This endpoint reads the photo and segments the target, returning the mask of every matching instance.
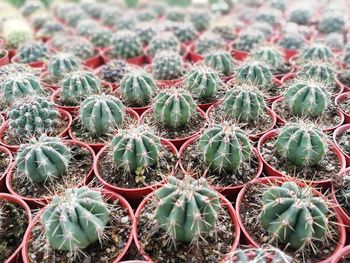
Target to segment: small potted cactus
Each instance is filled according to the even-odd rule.
[[[305,47],[299,54],[292,57],[289,60],[291,64],[297,66],[295,67],[300,67],[301,65],[313,60],[325,62],[333,63],[335,56],[331,49],[325,44],[323,43],[313,42]]]
[[[139,23],[135,26],[134,30],[140,39],[144,47],[146,47],[155,35],[157,34],[156,25],[154,22],[142,22],[140,23]]]
[[[244,263],[252,261],[253,262],[265,263],[269,262],[274,263],[292,263],[294,259],[290,256],[284,252],[279,249],[269,245],[263,245],[262,247],[256,248],[247,247],[247,248],[243,247],[236,250],[232,254],[230,258],[231,262],[240,263]]]
[[[189,57],[192,62],[197,62],[203,60],[205,55],[211,52],[212,51],[219,49],[224,49],[225,47],[225,41],[219,35],[212,32],[206,32],[199,36],[199,37],[189,48]]]
[[[241,31],[239,34],[238,38],[235,40],[230,44],[232,56],[236,59],[239,60],[245,60],[248,56],[250,51],[264,43],[265,39],[264,34],[261,30],[253,29],[247,29],[249,30]]]
[[[111,40],[112,36],[112,32],[108,29],[107,29],[99,27],[95,29],[94,29],[89,37],[90,42],[97,48],[103,51],[106,48],[110,45]]]
[[[171,177],[166,184],[145,198],[139,206],[136,212],[133,224],[133,234],[136,245],[143,256],[149,262],[166,262],[169,258],[183,262],[223,262],[229,258],[228,253],[232,253],[236,249],[240,234],[240,230],[237,224],[235,212],[232,206],[228,200],[210,187],[208,183],[204,178],[194,179],[190,176],[181,174],[182,178]],[[189,251],[198,251],[195,253],[189,253]]]
[[[233,77],[232,76],[235,72],[237,65],[236,61],[232,58],[230,53],[228,51],[224,50],[214,50],[216,51],[212,51],[205,55],[204,62],[204,64],[212,68],[218,72],[225,83],[226,82]]]
[[[28,42],[19,46],[16,55],[10,60],[14,63],[25,63],[32,67],[37,68],[42,68],[45,66],[47,58],[48,58],[49,54],[48,48],[46,46],[43,42]]]
[[[95,160],[94,167],[95,174],[106,188],[121,194],[133,200],[137,200],[153,191],[153,189],[162,185],[167,177],[173,174],[177,165],[177,150],[171,143],[165,140],[160,140],[149,127],[142,125],[131,126],[123,130],[119,130],[108,145],[101,149]]]
[[[304,36],[297,32],[286,32],[281,36],[277,39],[275,41],[278,46],[283,49],[285,58],[288,60],[297,55],[304,47],[306,43]]]
[[[104,83],[111,86],[113,90],[116,90],[119,86],[121,81],[126,74],[132,68],[126,61],[119,59],[112,59],[105,64],[101,66],[95,70],[95,73],[102,83]]]
[[[199,37],[199,33],[197,31],[191,23],[186,23],[186,22],[180,24],[174,28],[173,32],[180,42],[187,46],[189,46]]]
[[[349,168],[347,168],[336,176],[334,176],[332,183],[332,196],[334,203],[334,208],[343,222],[346,228],[347,232],[349,232],[350,222],[350,198],[349,194],[350,188],[350,183]]]
[[[350,92],[348,91],[347,91],[336,96],[335,101],[335,105],[336,105],[338,110],[344,115],[344,123],[350,123],[350,109],[349,105],[350,101]]]
[[[82,263],[90,259],[94,262],[98,263],[107,262],[120,262],[132,242],[131,225],[134,216],[131,207],[123,197],[115,193],[102,189],[91,189],[85,186],[80,188],[69,188],[64,193],[54,196],[51,202],[36,215],[24,236],[24,243],[22,253],[22,258],[25,263],[45,262],[48,263],[61,261]]]

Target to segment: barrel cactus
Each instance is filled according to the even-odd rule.
[[[66,53],[71,53],[81,60],[85,60],[90,58],[94,56],[95,55],[95,51],[94,47],[89,41],[84,38],[77,38],[72,41],[73,42],[68,42],[63,45],[62,47],[62,51]]]
[[[195,28],[198,32],[202,32],[208,29],[210,25],[210,23],[212,19],[211,13],[205,10],[194,10],[190,12],[189,17],[190,20]]]
[[[110,30],[99,27],[98,27],[91,32],[90,39],[91,43],[96,47],[105,48],[110,45],[111,40],[112,36],[112,32]]]
[[[300,34],[295,32],[289,32],[291,33],[286,33],[279,39],[278,44],[281,47],[288,50],[299,50],[303,48],[305,44],[305,40],[303,36],[303,35]]]
[[[250,60],[246,61],[238,67],[237,72],[236,78],[237,82],[247,82],[251,84],[264,87],[269,86],[273,84],[273,76],[268,66],[268,65],[263,62],[256,60]]]
[[[110,212],[100,192],[88,188],[85,186],[80,188],[70,188],[66,190],[62,196],[54,196],[51,202],[44,210],[41,216],[41,220],[45,226],[45,234],[49,244],[54,250],[69,251],[74,252],[85,248],[102,238],[105,229],[110,216]]]
[[[312,16],[312,10],[309,6],[301,5],[301,4],[299,5],[293,9],[291,11],[289,15],[289,21],[293,22],[300,25],[306,25],[310,23]]]
[[[69,164],[71,157],[70,149],[62,142],[60,138],[54,137],[49,137],[42,135],[37,139],[32,139],[26,144],[21,144],[16,159],[16,163],[18,171],[28,177],[31,182],[42,184],[46,182],[53,182],[57,178],[67,173]]]
[[[342,62],[349,65],[350,63],[350,44],[347,44],[344,49],[344,50],[341,60],[342,58]]]
[[[180,48],[180,43],[176,36],[174,35],[170,32],[163,32],[163,33],[155,35],[151,40],[147,49],[147,53],[152,56],[154,56],[158,53],[164,51],[170,51],[179,52]]]
[[[236,263],[246,263],[252,261],[262,263],[292,263],[294,259],[279,249],[276,248],[271,246],[264,246],[257,248],[242,248],[235,250],[232,256],[231,257],[234,261]]]
[[[331,62],[332,57],[333,59],[333,54],[330,48],[324,44],[322,43],[314,43],[304,48],[304,49],[299,58],[305,61],[315,60],[327,62]]]
[[[222,50],[218,50],[208,53],[205,57],[204,63],[206,64],[206,65],[211,67],[217,71],[221,74],[225,76],[229,76],[233,74],[234,73],[236,64],[231,55],[228,51]]]
[[[172,80],[177,79],[183,76],[185,70],[184,65],[184,63],[181,56],[177,53],[172,51],[161,51],[163,52],[158,52],[153,60],[152,65],[152,73],[155,79],[160,80]]]
[[[272,72],[276,72],[285,64],[284,59],[283,53],[277,48],[273,46],[264,46],[254,50],[252,53],[252,58],[256,60],[259,60],[267,64]]]
[[[166,20],[168,20],[174,22],[184,22],[186,18],[186,13],[182,11],[184,10],[182,8],[173,7],[169,8],[168,8],[165,15]]]
[[[3,35],[6,45],[5,43],[6,48],[11,49],[16,49],[22,44],[32,40],[33,38],[33,33],[30,27],[24,21],[15,19],[8,19],[10,20],[4,22],[2,26],[3,30]]]
[[[156,208],[155,212],[158,225],[175,241],[187,243],[200,239],[203,235],[215,229],[219,210],[221,208],[219,196],[217,192],[211,189],[207,181],[203,178],[196,180],[187,175],[181,180],[174,177],[169,178],[168,183],[155,192]]]
[[[174,35],[178,38],[180,42],[185,43],[190,42],[194,40],[198,37],[198,33],[191,23],[183,23],[179,25],[173,30]]]
[[[344,15],[340,12],[335,11],[331,10],[333,11],[327,11],[320,17],[318,26],[318,30],[322,33],[327,33],[325,34],[336,32],[343,32],[345,28],[345,21]]]
[[[129,71],[129,66],[127,62],[123,60],[119,59],[113,59],[108,62],[108,63],[101,66],[98,70],[98,76],[103,80],[110,83],[120,83],[120,82],[128,71]]]
[[[334,67],[329,63],[325,62],[314,61],[310,61],[302,66],[301,70],[298,73],[299,76],[303,78],[308,78],[313,79],[321,83],[330,84],[334,84],[336,77],[336,71]]]
[[[101,21],[103,25],[108,26],[113,26],[116,22],[116,18],[121,17],[122,15],[122,11],[117,7],[106,6],[101,12]]]
[[[218,35],[211,32],[206,32],[201,35],[196,42],[196,48],[195,50],[198,54],[203,55],[204,55],[214,50],[220,49],[224,49],[225,47],[225,41],[219,36]]]
[[[265,38],[264,39],[264,34],[259,30],[254,29],[251,29],[241,32],[238,38],[234,43],[234,44],[233,48],[238,49],[236,50],[248,52],[252,50],[262,43],[264,42]]]
[[[52,56],[48,63],[48,71],[55,77],[59,79],[61,79],[67,74],[77,70],[81,68],[82,66],[79,59],[77,57],[70,53],[65,53],[61,52],[63,53],[58,53]]]
[[[84,20],[79,21],[76,27],[76,32],[79,36],[90,37],[93,31],[99,28],[99,23],[91,19],[86,19]]]
[[[48,56],[48,50],[45,44],[41,42],[28,42],[30,43],[25,43],[19,46],[17,53],[17,55],[19,62],[24,63],[29,63],[43,60],[47,58]]]
[[[140,39],[140,41],[143,43],[141,44],[147,45],[156,34],[156,27],[154,23],[150,22],[142,22],[144,23],[139,23],[135,26],[134,30]]]
[[[139,38],[135,32],[127,30],[117,31],[112,37],[111,42],[111,48],[110,52],[112,56],[123,59],[127,59],[137,57],[141,55],[142,53],[142,46],[140,38]]]

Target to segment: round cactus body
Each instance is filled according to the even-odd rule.
[[[105,48],[110,45],[111,40],[112,36],[112,32],[110,30],[98,27],[91,32],[90,39],[91,42],[94,46],[102,48]]]
[[[234,48],[241,51],[245,51],[248,52],[252,50],[264,41],[264,34],[259,30],[254,29],[250,29],[250,30],[243,31],[239,36],[237,40],[234,44]]]
[[[178,53],[180,49],[180,43],[179,41],[174,34],[169,32],[165,32],[154,36],[151,40],[148,47],[147,52],[149,55],[154,56],[158,53],[164,51],[173,51]]]
[[[269,86],[273,84],[273,76],[270,70],[266,64],[260,61],[252,60],[254,61],[248,61],[243,63],[238,69],[236,78],[238,82],[247,82],[253,85],[262,86],[264,87]]]
[[[147,45],[156,34],[156,28],[154,24],[155,23],[147,22],[143,22],[136,25],[134,30],[144,45]]]
[[[218,51],[213,51],[209,53],[205,56],[205,64],[211,67],[217,71],[221,74],[225,76],[229,76],[233,74],[235,70],[235,62],[229,52],[224,50],[216,50]]]
[[[202,32],[208,29],[210,25],[212,18],[211,14],[208,11],[204,10],[196,10],[198,11],[194,11],[190,12],[190,20],[195,28],[198,32]]]
[[[298,50],[302,49],[305,44],[305,40],[303,36],[304,35],[298,34],[300,33],[290,32],[292,33],[288,33],[284,34],[278,42],[278,45],[283,48],[289,50]]]
[[[196,43],[196,52],[201,55],[204,55],[209,53],[212,51],[225,48],[225,42],[221,37],[216,34],[209,32],[205,32],[207,33],[203,33],[198,39]]]
[[[177,79],[183,76],[185,70],[184,65],[184,61],[183,63],[182,58],[178,53],[171,51],[164,51],[157,53],[152,63],[152,73],[155,79],[158,80],[172,80]]]
[[[319,21],[318,30],[322,33],[327,33],[325,34],[336,32],[343,32],[345,27],[345,22],[346,22],[343,15],[339,12],[332,11],[328,11],[322,16],[321,17]]]
[[[185,23],[178,25],[173,31],[174,35],[178,38],[180,42],[184,43],[192,41],[198,37],[198,33],[191,23]]]
[[[309,63],[305,64],[304,65],[301,69],[298,74],[300,77],[308,79],[312,79],[321,83],[332,84],[335,82],[336,77],[336,73],[334,67],[330,64],[324,62],[310,61]]]
[[[85,60],[90,58],[94,56],[95,55],[95,51],[94,47],[87,39],[80,37],[79,38],[73,39],[72,42],[66,42],[62,47],[62,51],[66,53],[70,53],[82,60]],[[67,41],[66,39],[63,40]]]
[[[81,64],[78,58],[73,55],[74,54],[68,53],[58,53],[52,57],[48,64],[48,71],[54,76],[60,79],[62,78],[67,74],[77,70],[81,68]]]
[[[256,49],[252,54],[252,58],[259,60],[265,63],[269,66],[272,71],[276,71],[284,65],[284,60],[283,53],[278,49],[272,46],[266,46]]]
[[[333,54],[329,47],[324,44],[320,43],[314,43],[304,49],[300,57],[302,59],[306,61],[314,60],[318,61],[322,61],[326,62],[331,60],[333,58]]]
[[[48,54],[48,50],[45,44],[41,42],[28,42],[30,43],[25,43],[19,46],[17,53],[18,60],[22,63],[29,63],[43,60],[47,58]]]
[[[126,30],[122,30],[124,31],[119,31],[113,35],[111,42],[111,51],[110,51],[112,55],[118,57],[116,58],[127,59],[137,57],[141,55],[142,53],[142,46],[140,38],[139,38],[135,32]]]
[[[312,16],[312,10],[311,8],[307,6],[299,5],[291,11],[289,17],[289,21],[293,22],[300,25],[305,25],[309,24]]]

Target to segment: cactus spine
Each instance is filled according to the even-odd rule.
[[[213,51],[206,55],[205,58],[205,64],[211,67],[217,71],[225,76],[229,76],[233,74],[235,70],[235,62],[229,52],[224,50],[216,50],[218,51]]]
[[[152,66],[152,72],[155,79],[160,80],[172,80],[177,79],[183,76],[184,72],[184,64],[180,55],[175,52],[171,51],[162,51],[157,53],[153,61]]]
[[[67,74],[77,70],[82,67],[81,66],[79,59],[72,54],[68,53],[58,53],[52,57],[48,64],[48,70],[51,74],[57,78],[61,79],[62,78]]]
[[[253,61],[248,61],[243,63],[238,69],[236,78],[238,82],[247,82],[253,85],[261,86],[265,87],[269,86],[273,84],[273,76],[270,70],[266,64],[260,61],[252,60]]]

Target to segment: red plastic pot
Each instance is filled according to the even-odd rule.
[[[50,99],[50,100],[54,105],[57,108],[66,111],[72,115],[74,116],[78,111],[79,110],[79,106],[67,106],[59,105],[57,102],[60,96],[61,90],[56,90],[52,95]]]
[[[13,59],[11,58],[13,57],[17,54],[17,50],[15,49],[8,49],[9,60]]]
[[[5,133],[9,128],[9,121],[5,121],[0,127],[0,144],[8,149],[12,152],[14,153],[18,151],[19,147],[19,145],[9,145],[4,141],[4,137]],[[68,131],[72,123],[72,116],[67,112],[63,110],[59,109],[58,110],[61,119],[68,121],[67,122],[67,124],[63,131],[57,136],[62,138],[67,136],[68,135]]]
[[[95,55],[90,58],[87,59],[82,62],[83,65],[88,68],[95,69],[99,67],[99,66],[103,64],[103,62],[102,58],[98,49],[95,49]]]
[[[10,61],[9,56],[9,52],[6,50],[4,50],[5,54],[4,56],[0,58],[0,67],[5,65],[9,64]]]
[[[140,199],[152,192],[153,190],[158,188],[166,182],[166,178],[165,178],[161,181],[155,184],[139,188],[124,188],[113,185],[109,183],[101,177],[99,172],[98,165],[99,161],[104,153],[108,150],[108,146],[104,146],[98,153],[94,161],[94,172],[99,181],[104,185],[104,188],[122,195],[126,197],[128,199],[135,200]],[[177,150],[170,142],[166,140],[162,140],[162,144],[168,148],[168,150],[175,154],[176,156],[178,155],[178,151]],[[170,175],[164,175],[166,176],[170,176],[175,172],[177,165],[177,163]]]
[[[28,256],[29,251],[28,250],[28,244],[31,237],[31,232],[33,228],[38,222],[40,219],[40,217],[44,210],[42,209],[34,218],[27,230],[24,236],[23,240],[22,259],[24,263],[29,263],[31,262]],[[130,205],[123,197],[116,193],[103,189],[95,189],[98,190],[105,196],[107,200],[113,200],[111,201],[118,200],[118,205],[119,203],[122,207],[127,209],[130,219],[133,220],[134,218],[134,214],[132,209]],[[132,242],[132,236],[133,238],[132,231],[131,231],[127,241],[124,247],[116,258],[115,260],[111,259],[112,263],[116,263],[120,262],[128,250]]]
[[[350,156],[344,152],[338,144],[337,142],[337,138],[339,137],[345,132],[350,129],[350,124],[346,124],[341,126],[340,126],[336,129],[335,130],[333,134],[333,141],[336,147],[343,155],[346,161],[347,166],[349,166],[350,164]]]
[[[244,61],[248,57],[250,53],[245,51],[235,49],[234,46],[234,45],[236,41],[234,41],[229,44],[231,56],[235,59],[240,61]]]
[[[197,104],[198,107],[203,111],[207,113],[211,107],[217,103],[218,103],[218,100],[216,100],[210,103]]]
[[[350,253],[350,245],[347,245],[338,251],[332,258],[331,263],[342,263],[340,262],[346,263],[349,257]]]
[[[197,53],[196,50],[196,46],[197,45],[193,44],[188,48],[189,50],[188,55],[191,62],[194,63],[204,60],[204,56]]]
[[[5,180],[6,182],[6,176],[9,171],[13,161],[13,157],[11,151],[8,149],[2,146],[0,146],[0,152],[5,153],[7,155],[8,159],[8,163],[7,167],[3,173],[3,174],[0,175],[0,192],[4,191],[5,185],[6,185]]]
[[[14,170],[16,166],[15,161],[11,166],[9,171],[6,177],[6,184],[7,188],[11,194],[18,197],[23,200],[31,207],[36,208],[40,208],[44,206],[50,202],[52,198],[52,196],[48,197],[37,198],[33,198],[22,196],[15,191],[12,186],[12,177]],[[93,162],[95,159],[95,154],[93,150],[86,144],[85,143],[73,140],[63,140],[64,143],[68,145],[78,145],[88,150],[90,152]],[[81,186],[86,185],[92,180],[94,174],[93,173],[93,166],[92,164],[90,169],[87,173],[84,179],[84,182],[82,182],[77,187]]]
[[[133,58],[125,59],[125,60],[127,63],[136,65],[140,66],[144,63],[145,57],[144,59],[144,55],[141,55]],[[105,49],[104,51],[100,53],[100,57],[101,56],[104,63],[105,64],[107,64],[112,58],[109,57],[109,53],[110,49]]]
[[[45,62],[43,61],[34,61],[36,62],[24,63],[22,64],[26,64],[33,68],[44,68],[45,64]],[[18,55],[16,55],[11,58],[11,63],[22,63],[17,56]]]
[[[27,229],[28,229],[32,221],[32,216],[31,211],[28,206],[24,201],[17,197],[10,194],[4,193],[0,193],[0,199],[2,199],[8,201],[8,202],[17,204],[25,210],[28,222],[28,226]],[[18,247],[8,259],[6,259],[4,263],[14,263],[19,262],[19,258],[21,250],[23,246],[23,240],[20,245]]]
[[[346,113],[339,105],[339,102],[343,101],[348,98],[350,99],[350,92],[344,92],[346,93],[342,93],[336,96],[335,100],[335,104],[338,106],[338,110],[344,115],[344,123],[350,123],[350,114]]]
[[[268,163],[263,157],[262,154],[262,148],[265,143],[270,140],[274,139],[278,134],[278,129],[277,129],[270,131],[263,135],[258,142],[258,146],[257,148],[259,155],[262,160],[264,164],[264,168],[263,171],[267,176],[276,177],[281,177],[290,178],[294,175],[286,175],[286,174],[279,171]],[[338,172],[343,170],[346,166],[346,162],[344,157],[342,153],[336,147],[333,142],[330,141],[328,142],[329,146],[329,150],[335,153],[339,161],[339,163],[340,167]],[[332,179],[330,175],[330,178],[322,180],[313,181],[305,180],[301,180],[306,183],[319,186],[323,188],[329,187],[331,184]]]
[[[233,245],[232,243],[230,251],[220,262],[220,263],[224,263],[225,261],[229,259],[230,255],[234,252],[238,245],[240,234],[239,222],[238,222],[236,213],[232,205],[223,195],[219,194],[221,203],[226,207],[231,218],[234,224],[234,229],[235,235]],[[156,263],[147,254],[142,247],[138,237],[138,225],[139,217],[143,209],[147,203],[147,202],[153,198],[154,193],[152,193],[145,197],[137,209],[135,213],[135,217],[134,218],[132,232],[133,230],[133,235],[136,246],[141,254],[145,259],[147,262],[152,263]]]
[[[248,245],[252,246],[257,248],[261,246],[249,233],[245,227],[242,221],[240,214],[240,209],[242,201],[246,192],[246,187],[244,187],[238,195],[236,203],[236,208],[238,223],[242,232],[243,236],[248,243]],[[346,239],[346,233],[345,228],[341,219],[337,215],[337,223],[335,223],[337,226],[339,234],[338,243],[336,249],[330,257],[317,263],[329,263],[331,259],[338,251],[342,249],[345,243]],[[269,184],[271,183],[280,185],[284,182],[288,181],[292,181],[296,182],[299,186],[303,187],[307,186],[301,182],[294,178],[269,177],[257,179],[251,182],[251,184]],[[318,191],[313,188],[313,193],[318,196],[327,200],[327,198]]]

